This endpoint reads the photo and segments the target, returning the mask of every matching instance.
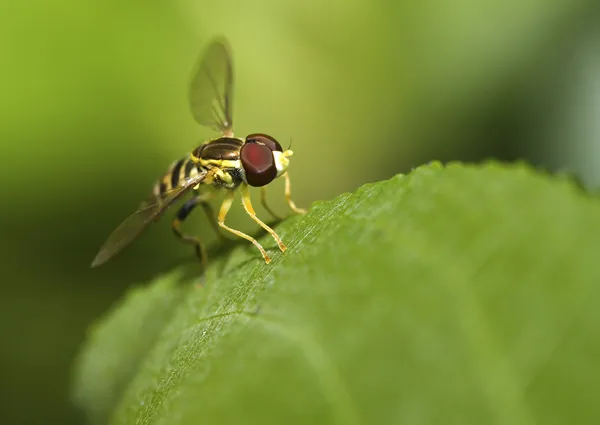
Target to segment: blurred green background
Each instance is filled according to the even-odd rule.
[[[292,138],[295,155],[290,169],[297,203],[302,206],[355,189],[363,183],[384,179],[433,159],[474,161],[491,157],[508,160],[523,158],[549,169],[575,171],[590,187],[600,183],[600,14],[597,0],[422,1],[360,0],[244,1],[203,2],[199,1],[115,2],[15,0],[0,4],[0,122],[2,205],[0,212],[2,268],[0,386],[0,424],[77,424],[83,420],[69,403],[70,366],[88,326],[130,286],[182,262],[194,262],[191,251],[173,238],[167,220],[153,227],[121,255],[100,269],[89,270],[89,264],[110,230],[135,209],[167,166],[214,133],[195,124],[187,108],[186,88],[195,59],[214,35],[225,35],[233,46],[236,81],[234,116],[236,135],[265,131],[286,144]],[[238,206],[231,214],[231,223],[244,230],[256,229]],[[282,182],[273,183],[269,194],[275,208],[283,213]],[[189,231],[202,233],[208,228],[202,213],[185,223]]]

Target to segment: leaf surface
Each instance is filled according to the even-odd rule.
[[[597,362],[600,357],[598,296],[600,292],[600,203],[566,178],[543,175],[522,164],[447,165],[433,163],[382,182],[367,185],[326,202],[316,202],[306,216],[291,217],[275,228],[290,249],[284,254],[276,253],[276,244],[265,234],[260,241],[273,255],[273,262],[266,266],[253,246],[243,243],[230,254],[213,259],[200,288],[196,286],[201,276],[186,277],[180,268],[130,290],[127,296],[92,328],[75,367],[74,401],[83,409],[89,424],[395,424],[521,424],[598,423],[600,411],[596,398],[600,376]]]

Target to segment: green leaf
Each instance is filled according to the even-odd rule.
[[[230,254],[214,258],[205,276],[186,277],[181,268],[135,288],[91,330],[77,364],[73,397],[91,424],[394,424],[529,424],[596,423],[600,420],[599,383],[600,276],[600,203],[564,177],[542,175],[526,165],[489,164],[474,166],[432,163],[406,175],[366,186],[327,202],[315,202],[308,215],[291,217],[275,228],[290,249],[284,254],[276,253],[276,244],[266,235],[260,239],[275,259],[267,266],[253,246],[243,241]]]

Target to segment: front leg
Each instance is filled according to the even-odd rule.
[[[261,189],[261,203],[267,212],[273,216],[276,220],[282,220],[282,217],[275,213],[269,206],[267,202],[266,195],[267,195],[266,190],[267,186],[262,186]]]
[[[243,238],[253,243],[256,247],[261,253],[263,257],[266,264],[269,264],[271,260],[270,258],[262,246],[252,237],[238,230],[234,229],[230,227],[225,224],[225,219],[230,209],[233,202],[235,196],[235,192],[233,190],[229,190],[221,206],[218,217],[218,225],[222,228],[234,234],[239,237]]]
[[[242,193],[242,202],[244,207],[249,216],[264,229],[274,238],[278,245],[281,251],[283,252],[287,249],[280,238],[276,233],[276,232],[263,222],[257,217],[251,203],[250,195],[248,187],[246,184],[243,184],[241,189]]]
[[[307,212],[305,209],[297,207],[291,197],[291,183],[289,175],[289,172],[286,171],[284,175],[285,181],[285,197],[289,206],[295,213],[300,214],[304,214]]]

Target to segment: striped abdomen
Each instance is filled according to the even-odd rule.
[[[199,173],[197,166],[188,157],[179,160],[171,164],[168,171],[163,176],[160,180],[155,183],[152,193],[155,198],[161,198],[172,189],[178,186],[181,180],[191,177],[196,177]]]

